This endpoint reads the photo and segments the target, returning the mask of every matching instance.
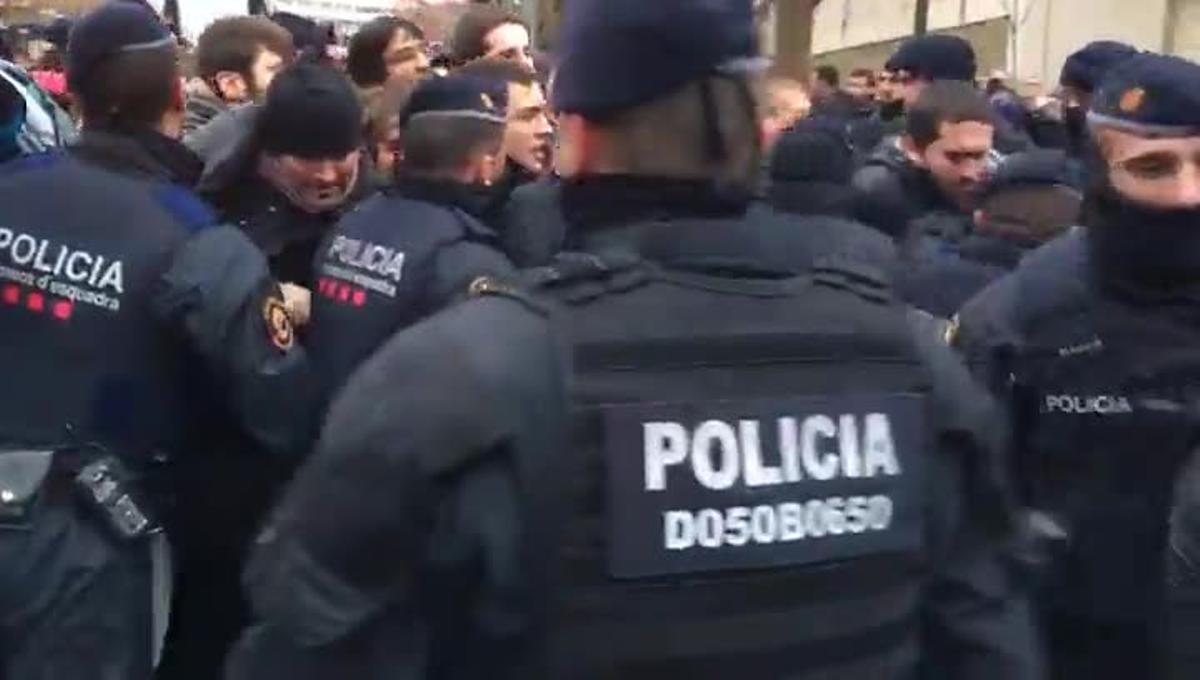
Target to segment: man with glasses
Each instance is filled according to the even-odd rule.
[[[1088,153],[1083,228],[1029,255],[1014,274],[991,287],[966,306],[948,336],[963,351],[976,374],[1008,404],[1014,436],[1011,466],[1017,476],[1019,499],[1047,541],[1040,598],[1054,678],[1160,678],[1162,636],[1155,625],[1163,611],[1162,561],[1172,487],[1182,461],[1194,448],[1197,432],[1196,399],[1200,384],[1200,149],[1200,65],[1172,57],[1142,54],[1114,67],[1098,90],[1087,120],[1095,144]]]

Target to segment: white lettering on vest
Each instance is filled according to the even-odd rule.
[[[1078,415],[1090,414],[1107,415],[1125,414],[1132,413],[1133,409],[1127,398],[1123,396],[1111,396],[1107,395],[1091,396],[1061,395],[1045,395],[1045,411],[1049,413],[1058,413]]]
[[[902,473],[889,418],[885,413],[870,413],[860,417],[848,414],[833,417],[818,413],[804,418],[784,417],[777,419],[779,466],[767,463],[775,457],[763,451],[760,420],[739,420],[736,426],[720,420],[707,420],[690,432],[683,424],[671,422],[642,423],[644,487],[646,491],[659,492],[668,489],[668,469],[689,462],[696,483],[713,490],[728,490],[740,481],[748,488],[776,486],[805,480],[828,481],[837,478],[870,478],[880,476],[898,476]]]

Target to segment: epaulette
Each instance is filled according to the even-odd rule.
[[[561,252],[549,265],[525,271],[524,278],[530,287],[548,294],[569,304],[580,304],[608,294],[623,292],[643,285],[649,278],[649,270],[638,256],[625,252],[597,253]]]
[[[217,216],[214,210],[194,193],[190,190],[174,184],[165,184],[155,187],[153,194],[156,201],[187,230],[192,233],[214,226],[218,223]]]
[[[843,257],[832,256],[818,259],[812,267],[812,279],[815,284],[852,292],[868,300],[881,304],[891,303],[894,299],[892,286],[889,278],[882,270],[867,263]]]
[[[518,302],[531,311],[546,318],[550,315],[550,309],[547,304],[537,299],[535,295],[530,292],[530,288],[521,278],[508,276],[494,276],[490,275],[477,277],[468,285],[468,298],[478,298],[492,296],[504,297]]]

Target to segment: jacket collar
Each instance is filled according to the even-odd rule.
[[[132,128],[104,130],[85,129],[78,143],[71,148],[72,154],[83,160],[123,174],[169,182],[190,188],[196,185],[203,171],[203,162],[183,144],[147,127],[130,127]]]

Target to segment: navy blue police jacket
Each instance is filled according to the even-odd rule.
[[[813,251],[770,252],[746,221],[760,214],[718,199],[705,184],[609,178],[583,203],[571,200],[572,227],[585,249],[529,276],[558,302],[555,323],[572,347],[572,441],[563,448],[523,448],[522,442],[553,440],[515,435],[514,423],[531,425],[522,398],[548,409],[543,425],[563,415],[539,391],[516,387],[498,394],[477,377],[515,377],[503,362],[481,372],[465,308],[457,307],[395,338],[353,377],[336,399],[318,452],[261,536],[246,579],[263,624],[246,637],[235,662],[247,678],[408,677],[734,677],[907,677],[1032,678],[1040,672],[1028,611],[1003,560],[1001,491],[970,468],[986,469],[1002,438],[989,401],[943,343],[928,317],[909,316],[886,296],[887,284],[852,259],[827,269]],[[847,456],[844,470],[808,451],[804,472],[775,467],[799,428]],[[516,341],[545,355],[546,341],[504,330],[490,345]],[[815,408],[859,412],[795,419]],[[696,438],[725,453],[709,460]],[[859,446],[879,469],[864,473]],[[801,265],[810,275],[796,279],[787,268]],[[797,218],[789,224],[799,234],[810,224]],[[875,388],[869,404],[852,395]],[[756,506],[707,509],[709,503]]]
[[[1016,267],[1028,249],[1017,242],[971,232],[971,220],[969,216],[952,213],[939,213],[915,222],[908,242],[901,248],[904,265],[897,277],[897,290],[903,299],[917,308],[940,318],[949,318],[978,293]]]
[[[488,205],[487,195],[460,184],[407,178],[378,194],[343,217],[318,249],[314,269],[317,278],[313,299],[313,312],[308,347],[326,393],[336,390],[355,368],[392,334],[439,310],[456,297],[465,295],[470,282],[479,276],[512,273],[512,264],[499,252],[497,234],[476,217]]]
[[[1062,550],[1048,565],[1041,601],[1050,612],[1105,624],[1144,625],[1162,613],[1163,554],[1172,486],[1180,465],[1194,446],[1198,423],[1194,406],[1200,387],[1200,326],[1189,302],[1156,300],[1101,279],[1090,258],[1085,230],[1074,230],[1027,256],[1013,273],[988,288],[963,308],[949,334],[975,373],[1005,404],[1013,434],[1010,465],[1021,502],[1053,519],[1068,535]]]
[[[7,387],[0,396],[0,441],[26,446],[100,445],[136,465],[160,461],[188,448],[201,412],[210,412],[214,400],[256,442],[274,452],[295,452],[303,438],[296,424],[310,418],[311,376],[279,291],[260,252],[236,229],[218,224],[211,210],[184,187],[199,169],[183,146],[155,132],[134,130],[118,134],[86,130],[79,145],[67,152],[27,157],[0,167],[0,330],[5,348],[0,360]]]

